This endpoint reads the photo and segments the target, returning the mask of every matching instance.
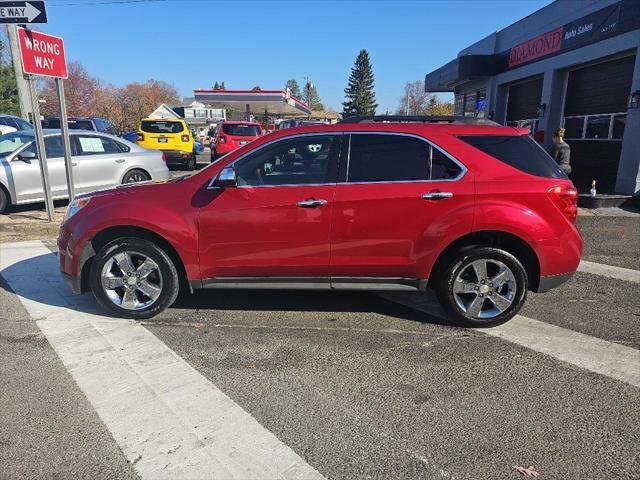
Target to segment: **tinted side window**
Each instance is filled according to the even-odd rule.
[[[121,152],[115,142],[110,139],[105,137],[89,136],[79,135],[75,136],[78,155],[93,155],[106,154],[119,153]]]
[[[462,172],[462,168],[441,151],[433,146],[431,149],[431,174],[430,179],[435,180],[447,180],[456,178]]]
[[[412,181],[429,180],[429,153],[430,145],[425,141],[412,137],[397,135],[354,134],[351,138],[349,162],[348,182]]]
[[[459,139],[471,145],[481,151],[519,170],[532,175],[549,178],[566,178],[566,176],[551,157],[532,139],[527,135],[515,136],[478,135],[474,136],[460,136]]]
[[[61,136],[51,136],[49,137],[45,137],[45,150],[47,158],[64,157],[64,151]]]
[[[238,185],[294,185],[335,183],[337,175],[336,168],[339,145],[339,136],[331,135],[293,138],[279,141],[256,152],[239,161],[235,168],[238,180]]]

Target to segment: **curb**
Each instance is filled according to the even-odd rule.
[[[54,222],[51,223],[45,222],[34,223],[0,224],[0,241],[5,242],[20,240],[27,240],[49,238],[57,238],[60,225]]]

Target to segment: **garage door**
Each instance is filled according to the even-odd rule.
[[[538,119],[538,107],[541,101],[543,78],[537,78],[516,84],[510,85],[508,90],[507,113],[507,125],[528,128],[531,130],[532,134],[537,131]]]
[[[626,120],[627,103],[631,89],[632,76],[636,58],[632,55],[570,71],[568,77],[564,109],[563,125],[566,130],[566,139],[572,150],[571,160],[573,172],[572,178],[579,190],[584,191],[589,189],[591,181],[595,179],[601,192],[610,192],[614,190]]]

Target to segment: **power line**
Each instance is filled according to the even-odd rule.
[[[121,4],[149,3],[154,2],[166,2],[172,0],[106,0],[102,2],[98,1],[83,2],[75,3],[49,3],[53,0],[49,0],[48,5],[53,6],[71,6],[98,5]]]

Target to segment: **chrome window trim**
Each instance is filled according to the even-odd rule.
[[[257,152],[273,144],[283,141],[299,138],[318,136],[326,137],[327,136],[337,136],[344,135],[344,132],[328,132],[324,133],[311,133],[299,134],[275,139],[264,144],[255,149],[244,154],[222,168],[233,168],[236,163]],[[336,185],[338,182],[332,182],[328,183],[295,184],[269,185],[254,185],[238,186],[234,188],[269,188],[280,187],[323,186],[329,186]],[[214,177],[212,178],[207,187],[207,190],[222,189],[215,184],[215,181],[219,173]]]
[[[393,180],[381,181],[359,182],[352,182],[348,181],[351,150],[351,142],[349,138],[349,148],[347,162],[347,181],[338,183],[348,185],[377,184],[394,184],[419,183],[452,182],[461,180],[466,174],[468,170],[464,164],[447,152],[433,142],[421,136],[415,134],[400,132],[389,132],[377,131],[373,132],[361,131],[357,132],[345,132],[345,134],[352,135],[390,135],[412,137],[422,141],[435,148],[461,168],[461,172],[455,177],[451,179],[436,179],[414,180]]]
[[[222,168],[233,167],[235,164],[249,156],[277,142],[291,139],[318,136],[330,136],[347,135],[349,139],[347,157],[347,181],[341,181],[326,183],[298,184],[239,186],[234,188],[263,188],[286,187],[300,187],[346,185],[379,184],[383,184],[396,183],[400,184],[409,183],[423,183],[452,182],[461,180],[466,174],[468,170],[464,164],[433,142],[421,136],[409,133],[399,132],[391,132],[373,131],[373,132],[361,131],[353,132],[345,131],[319,133],[319,132],[299,134],[291,136],[279,138],[266,143],[255,149],[244,154]],[[456,177],[452,179],[405,180],[365,182],[348,182],[349,165],[351,152],[351,135],[391,135],[413,137],[426,143],[439,151],[461,168],[460,174]],[[218,174],[215,175],[210,181],[206,188],[208,190],[223,189],[214,184]]]

